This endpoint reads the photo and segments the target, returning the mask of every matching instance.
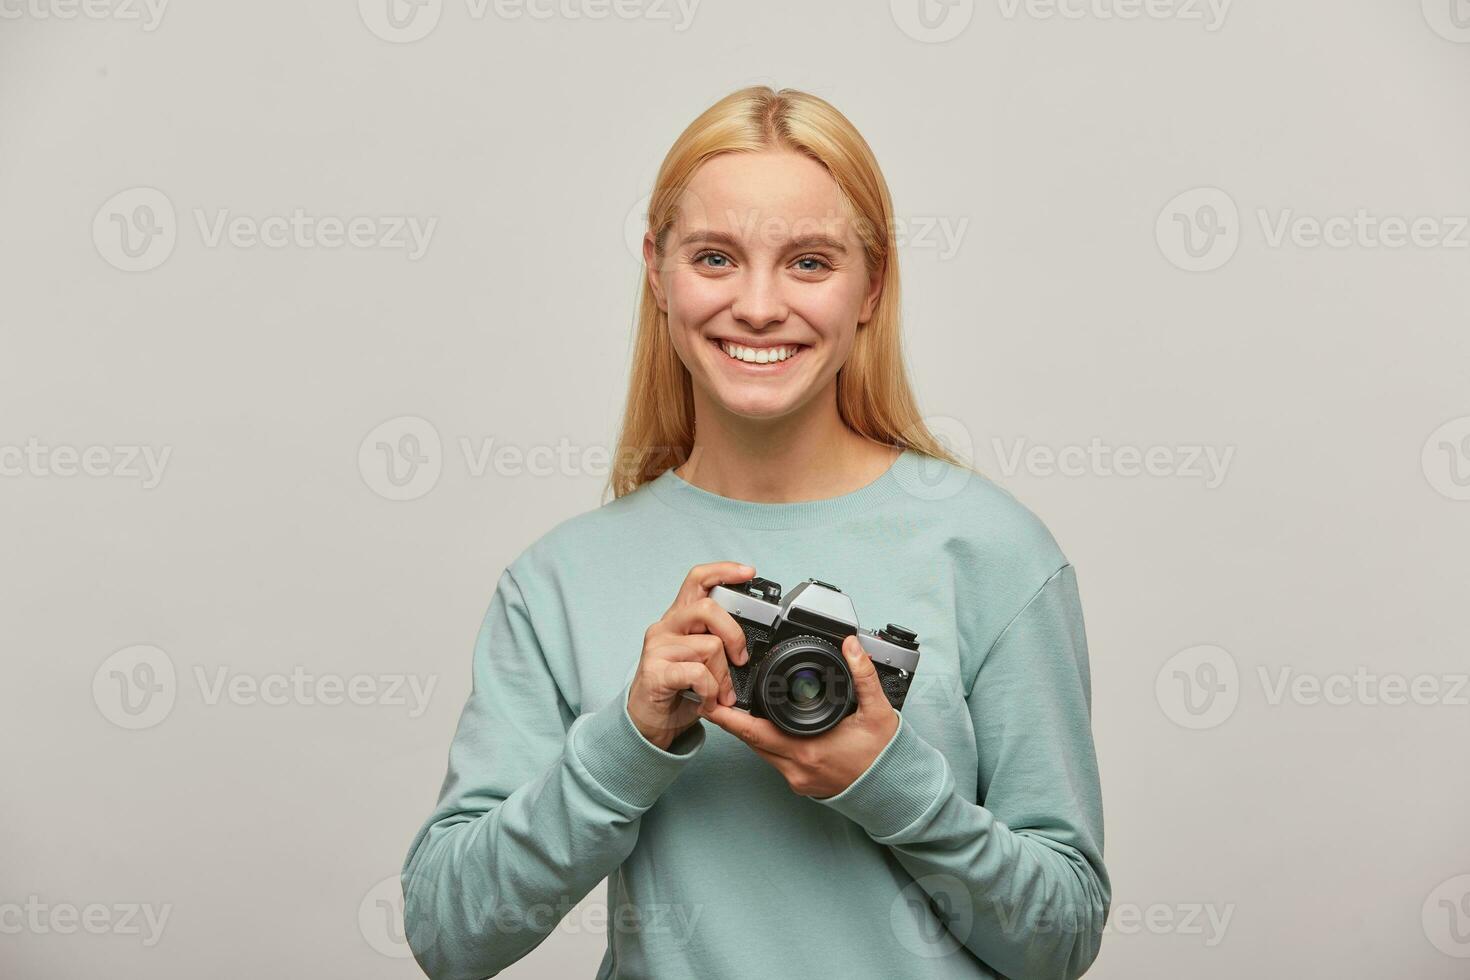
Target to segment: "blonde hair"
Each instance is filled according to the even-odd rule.
[[[864,249],[867,271],[882,268],[882,290],[870,320],[858,329],[853,348],[837,376],[836,397],[840,419],[854,432],[881,443],[906,448],[968,468],[944,447],[922,419],[907,378],[900,337],[899,272],[894,248],[893,211],[887,184],[866,141],[836,108],[816,96],[796,90],[754,86],[731,93],[700,114],[675,141],[660,167],[649,202],[647,228],[654,236],[656,253],[662,258],[668,232],[677,219],[677,201],[700,165],[717,154],[786,150],[799,152],[822,164],[835,180]],[[608,487],[619,498],[686,460],[693,449],[695,416],[692,381],[670,339],[666,320],[645,273],[642,282],[628,393]]]

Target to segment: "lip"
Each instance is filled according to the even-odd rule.
[[[790,369],[793,364],[801,359],[810,346],[796,342],[770,343],[757,346],[748,342],[734,340],[727,338],[712,337],[708,340],[721,361],[725,363],[729,369],[739,372],[758,375],[770,375],[782,373]],[[722,341],[757,350],[789,346],[799,346],[797,353],[782,361],[770,362],[763,364],[749,363],[730,357],[720,346]]]

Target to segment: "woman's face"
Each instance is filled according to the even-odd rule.
[[[696,390],[731,413],[748,418],[777,419],[799,409],[831,384],[851,349],[858,326],[869,321],[878,297],[881,278],[866,271],[861,243],[846,214],[837,185],[822,165],[796,152],[770,152],[721,154],[700,165],[680,202],[678,219],[669,231],[662,263],[654,256],[652,234],[645,236],[644,255],[658,304],[667,315],[671,340],[691,376]]]

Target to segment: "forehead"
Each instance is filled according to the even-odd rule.
[[[788,151],[767,151],[756,153],[723,153],[704,162],[694,174],[679,201],[677,227],[683,231],[698,229],[726,231],[745,241],[776,244],[794,236],[822,232],[852,243],[857,242],[840,189],[823,165],[801,154]]]

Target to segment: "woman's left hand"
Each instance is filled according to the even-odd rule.
[[[705,717],[744,742],[781,773],[794,793],[815,798],[832,797],[849,787],[870,765],[891,740],[899,726],[899,717],[885,696],[874,666],[854,634],[845,638],[842,650],[854,679],[858,708],[831,729],[817,736],[790,736],[768,720],[722,704],[706,710]]]

